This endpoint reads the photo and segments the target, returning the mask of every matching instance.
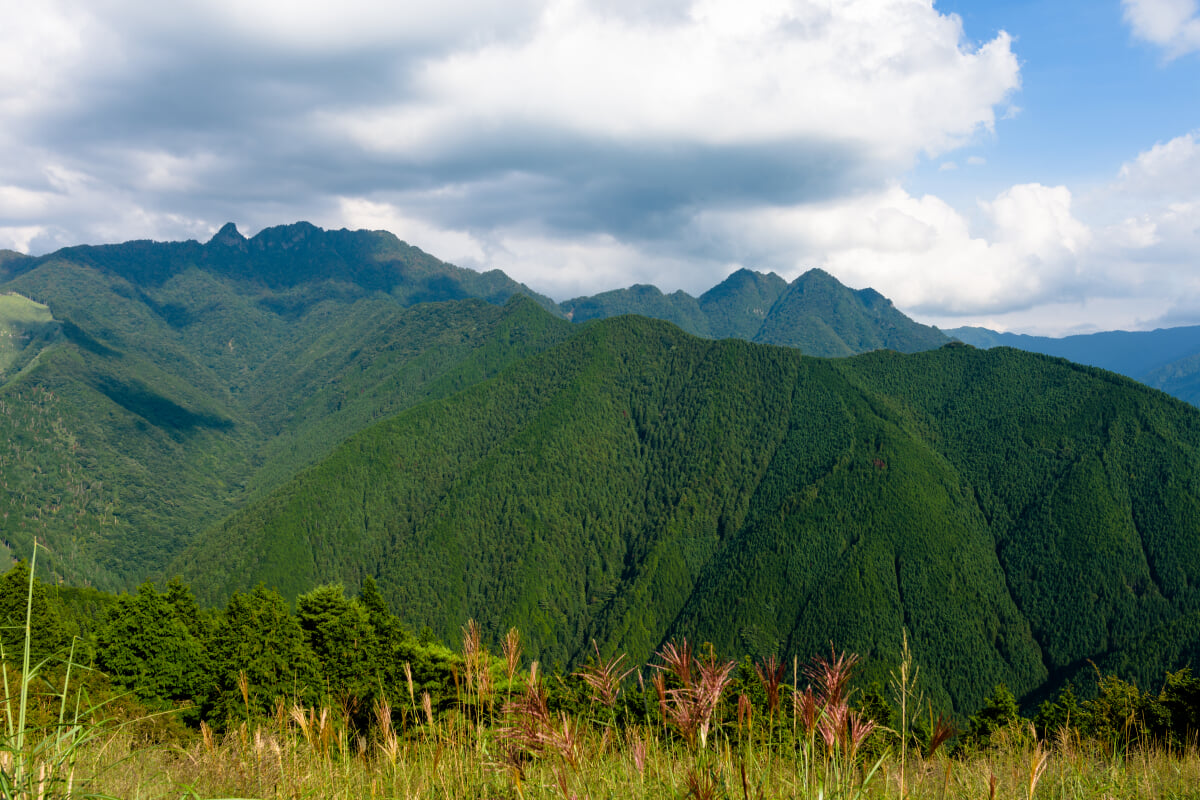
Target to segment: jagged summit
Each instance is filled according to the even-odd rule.
[[[212,238],[208,244],[211,246],[216,245],[237,247],[245,245],[246,239],[238,230],[234,222],[227,222]]]
[[[890,300],[871,288],[851,290],[824,269],[812,268],[789,283],[774,272],[764,273],[742,268],[696,299],[680,291],[666,296],[655,288],[641,285],[567,301],[561,305],[569,318],[579,321],[631,313],[667,320],[696,335],[714,338],[739,338],[761,343],[795,347],[810,355],[825,357],[846,356],[877,349],[894,349],[906,353],[942,347],[949,339],[935,328],[917,323],[896,309]]]

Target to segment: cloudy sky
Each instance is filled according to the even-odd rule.
[[[641,282],[699,294],[742,266],[791,277],[820,266],[852,287],[874,286],[916,319],[949,327],[965,324],[1048,334],[1200,323],[1200,17],[1196,0],[625,0],[346,0],[318,5],[297,0],[37,0],[0,0],[0,247],[41,255],[66,245],[145,238],[206,240],[227,220],[246,233],[303,219],[325,227],[383,228],[441,258],[472,268],[498,268],[559,300]]]

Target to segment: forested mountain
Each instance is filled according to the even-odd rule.
[[[5,261],[0,310],[0,478],[5,488],[0,533],[6,545],[23,554],[36,534],[47,545],[51,570],[73,581],[111,588],[129,586],[162,568],[192,535],[315,460],[362,426],[423,400],[452,393],[573,332],[570,324],[542,312],[528,299],[504,307],[478,301],[423,303],[475,293],[495,302],[530,292],[498,273],[483,275],[450,267],[384,234],[328,232],[303,224],[267,230],[247,241],[229,225],[208,243],[148,243],[72,248],[41,259],[16,258]]]
[[[667,637],[681,634],[711,642],[723,653],[812,653],[832,645],[865,655],[869,676],[886,678],[907,628],[930,690],[939,700],[969,710],[1001,680],[1021,695],[1071,675],[1090,659],[1137,667],[1152,679],[1172,664],[1149,654],[1148,636],[1174,654],[1193,654],[1200,642],[1200,411],[1105,371],[1007,349],[981,351],[960,345],[908,356],[886,351],[840,360],[810,359],[791,349],[694,338],[665,323],[624,316],[606,320],[464,392],[422,405],[359,433],[318,465],[206,535],[176,565],[211,599],[262,580],[292,595],[321,581],[375,578],[402,617],[452,639],[465,617],[475,616],[494,637],[517,624],[542,660],[568,662],[584,656],[591,640],[643,660]]]
[[[811,269],[789,284],[774,273],[764,274],[741,269],[697,299],[679,290],[665,296],[654,286],[640,285],[563,302],[562,309],[575,322],[633,313],[670,322],[687,332],[707,338],[733,338],[797,348],[809,356],[838,357],[884,348],[908,353],[939,347],[950,339],[935,328],[916,323],[897,310],[891,302],[872,289],[850,290],[823,270]]]
[[[497,271],[482,274],[443,263],[385,232],[325,230],[301,223],[265,229],[247,240],[229,223],[207,243],[135,241],[117,245],[71,247],[37,259],[6,251],[0,254],[0,477],[5,489],[0,544],[23,553],[34,535],[44,539],[49,567],[61,577],[110,589],[126,586],[160,570],[192,536],[315,461],[359,428],[429,397],[444,396],[573,333],[558,305]],[[779,277],[742,271],[690,304],[712,336],[750,336],[775,302],[793,294],[811,275],[788,287]],[[832,328],[855,315],[859,296],[824,275]],[[852,349],[896,345],[884,335],[863,334],[858,321]],[[517,296],[527,297],[550,313],[534,315],[532,302],[502,311],[495,307]],[[799,324],[813,327],[805,309],[791,309]],[[492,305],[445,306],[438,303],[471,299]],[[846,348],[828,336],[821,347]]]
[[[1200,326],[1186,326],[1148,331],[1112,331],[1055,338],[997,332],[982,328],[965,327],[946,331],[949,336],[974,346],[986,348],[1004,346],[1066,358],[1073,361],[1114,371],[1164,391],[1195,405],[1200,405]]]

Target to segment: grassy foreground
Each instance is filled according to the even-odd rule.
[[[292,798],[662,798],[666,797],[791,798],[841,797],[888,798],[1200,798],[1200,756],[1193,748],[1181,754],[1141,748],[1113,755],[1069,740],[1048,746],[1001,747],[965,758],[937,754],[929,759],[918,756],[902,768],[898,756],[887,755],[865,787],[863,778],[873,764],[861,762],[841,787],[809,784],[803,763],[763,749],[739,747],[734,739],[720,738],[698,760],[693,752],[665,741],[658,731],[630,730],[618,738],[593,729],[580,729],[574,754],[533,760],[514,767],[491,730],[480,735],[460,722],[444,721],[407,740],[347,738],[341,730],[322,737],[290,716],[272,723],[238,727],[221,737],[205,736],[186,746],[144,747],[134,735],[119,733],[93,741],[79,752],[77,795],[96,794],[126,798],[231,797]]]
[[[646,678],[619,656],[595,658],[570,676],[540,674],[537,661],[523,666],[519,633],[510,629],[499,657],[490,655],[473,620],[464,628],[462,656],[453,674],[456,698],[442,705],[417,688],[409,664],[394,707],[383,689],[366,709],[345,696],[340,704],[308,705],[297,699],[278,698],[271,714],[261,714],[245,671],[238,682],[243,707],[222,718],[220,733],[203,720],[197,730],[184,726],[173,711],[147,715],[130,696],[111,693],[90,667],[77,663],[75,646],[63,659],[33,660],[36,546],[30,563],[22,652],[6,653],[0,640],[0,798],[480,798],[587,798],[801,799],[916,798],[1200,798],[1200,761],[1191,691],[1200,686],[1186,670],[1169,677],[1159,704],[1113,703],[1134,687],[1103,678],[1097,700],[1044,706],[1040,729],[1018,715],[1006,689],[996,694],[957,740],[952,723],[924,706],[907,640],[886,701],[854,688],[855,655],[833,653],[793,667],[789,687],[786,665],[772,657],[752,668],[755,679],[735,678],[736,663],[696,650],[683,638],[662,646]],[[1145,716],[1156,708],[1164,714],[1186,711],[1185,733],[1156,738]],[[581,703],[563,701],[569,682],[586,690]],[[1046,724],[1057,708],[1066,712],[1062,724]]]

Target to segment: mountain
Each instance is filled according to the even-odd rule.
[[[634,314],[667,321],[694,335],[705,337],[711,337],[709,323],[697,300],[681,290],[665,295],[656,286],[640,284],[631,287],[604,292],[590,297],[575,298],[561,304],[568,318],[578,323],[628,314]]]
[[[0,541],[16,553],[26,553],[35,534],[48,546],[48,563],[57,576],[106,588],[125,588],[162,569],[192,536],[295,473],[363,426],[426,399],[451,393],[573,332],[569,323],[535,309],[551,303],[498,273],[482,275],[443,264],[385,233],[322,231],[304,223],[266,230],[249,240],[228,225],[207,244],[135,242],[111,246],[70,248],[46,257],[6,259],[0,304],[0,478],[4,488]],[[444,302],[474,293],[484,299]]]
[[[698,339],[660,321],[623,316],[602,321],[462,392],[415,407],[356,434],[330,456],[198,539],[174,566],[214,598],[262,580],[292,595],[318,583],[374,576],[402,617],[450,639],[471,616],[494,638],[516,624],[535,658],[565,665],[586,657],[592,641],[642,660],[671,635],[709,642],[722,654],[812,654],[833,646],[862,654],[868,678],[886,680],[907,629],[928,690],[937,703],[969,711],[1000,681],[1024,695],[1072,677],[1091,660],[1118,663],[1157,637],[1178,654],[1197,653],[1200,597],[1200,411],[1111,373],[1005,348],[985,351],[959,345],[907,356],[887,350],[836,361],[807,358],[794,349]],[[1152,676],[1176,664],[1151,657],[1137,665]]]
[[[326,231],[304,222],[265,229],[249,239],[228,223],[206,243],[134,241],[115,245],[70,247],[39,258],[0,252],[0,483],[7,490],[0,504],[0,548],[26,553],[34,535],[47,545],[47,565],[58,577],[111,589],[128,586],[162,570],[197,533],[278,485],[366,425],[429,398],[446,396],[574,333],[557,304],[496,271],[480,273],[446,264],[382,231]],[[789,288],[779,276],[740,271],[697,300],[681,293],[664,296],[651,286],[598,295],[597,307],[658,313],[708,336],[748,336],[768,321],[788,331],[771,309],[785,297],[800,322],[806,309],[793,296],[797,286],[814,284],[812,273]],[[826,275],[822,291],[844,296],[832,328],[852,319],[852,344],[827,350],[897,345],[880,332],[864,336],[859,297],[886,311],[891,305],[871,293],[852,293]],[[532,315],[532,303],[548,315]]]
[[[1122,374],[1171,394],[1194,405],[1200,405],[1200,325],[1140,332],[1112,331],[1055,338],[996,332],[983,328],[963,327],[946,332],[954,338],[977,347],[1004,346],[1066,358],[1075,362],[1103,368]]]
[[[800,276],[783,291],[768,313],[753,341],[795,347],[808,354],[829,357],[839,357],[880,349],[890,349],[908,353],[940,347],[950,340],[935,328],[916,323],[898,311],[890,301],[872,289],[850,290],[824,271],[814,268]]]
[[[935,328],[917,323],[899,312],[890,301],[871,289],[851,290],[823,270],[811,269],[789,284],[774,273],[764,274],[741,269],[697,299],[681,291],[665,295],[654,286],[640,285],[567,301],[560,306],[569,318],[577,322],[632,313],[669,321],[688,333],[709,338],[733,338],[797,348],[810,356],[839,357],[879,349],[893,349],[907,353],[943,346],[950,339]]]
[[[709,334],[712,338],[736,338],[753,341],[774,305],[787,287],[787,282],[773,272],[765,274],[745,269],[739,269],[718,285],[701,295],[698,303],[708,322]]]
[[[182,572],[209,601],[265,581],[293,595],[322,582],[375,576],[402,617],[450,639],[472,615],[494,636],[516,624],[547,665],[585,659],[590,642],[643,659],[669,636],[688,635],[730,655],[813,654],[832,644],[864,655],[867,677],[885,681],[907,629],[932,698],[969,711],[1001,680],[1026,697],[1100,664],[1151,685],[1167,670],[1200,657],[1200,411],[1112,373],[1016,350],[955,345],[903,355],[941,341],[871,290],[851,291],[821,272],[793,281],[742,270],[696,300],[642,286],[612,294],[611,302],[657,304],[707,328],[699,339],[663,321],[625,315],[571,324],[554,304],[496,272],[482,275],[446,265],[384,233],[319,230],[301,222],[246,238],[228,225],[209,241],[70,248],[38,259],[4,254],[0,269],[0,543],[23,556],[37,535],[55,578],[125,589],[148,577]],[[741,341],[751,332],[814,351],[870,353],[839,359],[812,358],[795,349]]]

